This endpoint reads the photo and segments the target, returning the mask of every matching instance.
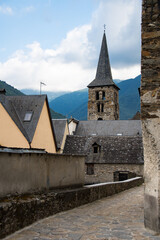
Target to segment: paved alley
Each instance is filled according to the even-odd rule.
[[[141,239],[149,240],[153,239],[160,240],[160,235],[157,235],[152,232],[148,231],[144,228],[143,221],[143,192],[143,185],[120,193],[113,196],[96,201],[90,204],[87,204],[71,210],[57,214],[55,215],[39,221],[24,229],[19,231],[4,239],[11,240],[47,240],[51,239],[56,240],[101,240],[115,240],[119,239],[132,240],[143,240]]]

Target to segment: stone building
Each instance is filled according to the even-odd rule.
[[[117,85],[113,82],[112,77],[109,58],[105,33],[104,31],[99,59],[96,76],[94,80],[88,85],[89,90],[88,93],[88,120],[115,120],[119,119],[119,97],[118,93],[119,89]]]
[[[142,62],[141,71],[142,75],[141,88],[141,114],[143,134],[144,153],[144,157],[145,187],[145,193],[144,216],[145,226],[157,232],[160,232],[160,166],[160,109],[160,0],[143,0],[142,19],[142,57],[141,64]]]
[[[79,121],[75,134],[67,137],[64,149],[64,153],[71,154],[79,154],[86,155],[85,162],[85,183],[87,184],[105,182],[110,182],[114,181],[125,180],[132,177],[139,176],[143,176],[143,146],[142,141],[141,122],[137,120],[132,120],[102,121],[93,120],[89,121]]]

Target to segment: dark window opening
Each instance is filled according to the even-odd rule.
[[[99,92],[97,90],[96,95],[96,100],[99,100]]]
[[[99,113],[100,111],[100,104],[97,104],[97,109]]]
[[[93,175],[94,173],[94,164],[87,164],[87,175]]]
[[[104,112],[104,104],[101,104],[101,112]]]
[[[98,120],[104,120],[102,118],[98,118]]]
[[[128,179],[128,173],[119,173],[119,181],[123,181]]]
[[[103,90],[102,95],[102,100],[105,100],[105,92]]]
[[[95,143],[92,145],[93,149],[93,153],[99,153],[101,149],[101,146],[96,143]]]
[[[93,152],[96,153],[98,153],[98,146],[94,146],[93,148]]]
[[[118,172],[114,172],[114,181],[123,181],[129,179],[129,172],[121,171],[116,171]]]

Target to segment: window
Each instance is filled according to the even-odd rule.
[[[103,90],[102,95],[102,100],[105,100],[105,92]]]
[[[93,149],[93,153],[99,153],[101,149],[101,146],[96,143],[95,143],[92,145]]]
[[[114,181],[123,181],[129,179],[129,172],[127,171],[128,172],[122,171],[117,171],[115,172],[114,173]]]
[[[98,146],[94,146],[93,148],[93,152],[96,153],[98,153]]]
[[[89,163],[88,165],[87,163],[87,175],[93,175],[94,173],[94,164]]]
[[[100,104],[97,104],[97,109],[99,113],[100,111]]]
[[[100,112],[104,112],[104,104],[102,103],[98,103],[97,106],[97,111]]]
[[[24,117],[24,121],[28,121],[27,122],[31,121],[31,120],[33,113],[32,111],[27,111],[29,112],[26,112]]]
[[[98,120],[104,120],[102,118],[98,118]]]
[[[104,104],[102,102],[101,107],[101,112],[104,112]]]
[[[99,93],[100,92],[96,91],[96,100],[99,100]]]

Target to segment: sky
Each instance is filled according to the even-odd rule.
[[[43,86],[43,90],[50,91],[73,91],[85,88],[95,77],[100,50],[104,29],[104,23],[106,26],[106,36],[113,79],[118,79],[123,80],[135,77],[140,74],[141,34],[141,0],[59,0],[0,0],[0,27],[1,31],[0,44],[0,80],[4,81],[18,89],[40,89],[40,82],[47,84]]]

